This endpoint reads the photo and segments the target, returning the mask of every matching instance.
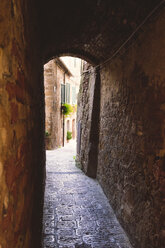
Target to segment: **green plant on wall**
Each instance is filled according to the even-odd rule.
[[[72,132],[68,131],[67,132],[67,140],[73,139],[72,138]]]
[[[48,137],[50,135],[48,131],[45,131],[45,137]]]
[[[64,103],[62,106],[62,113],[66,116],[70,115],[73,111],[73,109],[72,105],[68,104],[69,103]]]

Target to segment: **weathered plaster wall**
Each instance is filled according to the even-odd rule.
[[[143,30],[129,48],[125,49],[119,56],[109,63],[105,64],[101,71],[101,104],[100,127],[99,160],[97,177],[110,201],[114,209],[117,216],[137,248],[161,248],[165,247],[165,45],[165,12],[163,9],[158,15],[153,18],[149,23],[143,26]]]
[[[80,128],[81,126],[80,135],[79,134],[77,138],[78,139],[77,143],[80,147],[77,149],[79,152],[79,148],[80,148],[80,152],[77,153],[77,160],[81,165],[81,166],[85,173],[87,173],[88,163],[89,159],[90,141],[91,122],[92,120],[93,99],[94,94],[95,82],[95,80],[94,69],[92,74],[88,72],[83,74],[81,81],[80,88],[78,96],[77,121],[77,126],[78,124]],[[89,70],[93,68],[90,64],[84,62],[84,66],[83,67],[84,71]]]
[[[44,111],[44,101],[42,78],[42,66],[38,50],[39,45],[36,38],[37,31],[33,14],[33,5],[30,0],[26,6],[26,1],[11,1],[1,0],[0,3],[0,248],[10,248],[14,247],[18,248],[40,247],[40,243],[42,223],[42,181],[44,177],[44,151],[43,147],[44,141]]]
[[[46,127],[46,132],[50,135],[46,137],[46,149],[54,149],[62,145],[62,124],[61,103],[61,91],[60,82],[64,82],[64,72],[57,66],[56,61],[57,60],[51,60],[46,64],[44,66],[44,75],[45,95],[45,111],[46,117],[45,119],[46,123],[45,129]]]
[[[78,123],[77,149],[77,161],[80,165],[83,170],[87,175],[96,179],[98,160],[98,155],[97,157],[98,151],[99,136],[100,114],[100,73],[99,69],[94,69],[88,62],[84,62],[83,66],[84,72],[81,80],[81,84],[78,99],[78,109],[77,113]]]

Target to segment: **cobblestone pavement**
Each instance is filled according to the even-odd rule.
[[[47,173],[45,197],[43,229],[43,248],[112,248],[132,248],[123,230],[119,224],[102,190],[97,181],[90,178],[83,174],[75,165],[74,157],[75,155],[75,144],[72,142],[71,144],[67,144],[65,148],[61,148],[53,151],[47,151]]]

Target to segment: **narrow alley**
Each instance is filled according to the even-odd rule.
[[[79,169],[75,165],[75,157],[76,151],[75,142],[72,141],[64,147],[55,150],[47,151],[47,167],[46,186],[44,210],[43,237],[44,248],[54,247],[55,248],[123,248],[132,248],[123,230],[117,220],[102,190],[97,181],[88,177]]]
[[[0,248],[84,248],[128,248],[132,246],[136,248],[165,248],[165,0],[85,0],[81,1],[73,0],[68,1],[64,0],[0,0]],[[73,143],[66,143],[77,137],[77,154],[72,148]],[[82,169],[75,168],[75,155]],[[47,154],[47,178],[46,176],[45,150],[49,150]],[[71,63],[63,57],[72,57],[74,63]],[[45,184],[46,185],[45,206],[44,205]],[[67,148],[59,148],[66,144]],[[74,74],[78,67],[79,73]]]

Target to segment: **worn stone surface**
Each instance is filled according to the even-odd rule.
[[[13,247],[20,248],[39,247],[41,242],[41,233],[42,203],[43,187],[42,183],[44,178],[43,171],[44,153],[43,144],[44,140],[43,136],[44,120],[43,109],[44,111],[43,98],[42,69],[41,57],[38,51],[37,36],[37,32],[34,25],[28,26],[29,19],[34,23],[33,6],[30,0],[28,6],[26,1],[8,1],[2,0],[0,3],[0,248],[9,248]],[[35,232],[35,237],[31,234]]]
[[[84,175],[81,170],[75,167],[75,162],[73,158],[75,154],[75,148],[72,143],[63,148],[52,151],[47,151],[47,172],[44,211],[43,232],[43,248],[48,248],[52,247],[61,248],[132,248],[124,232],[118,222],[108,202],[97,181],[90,178]]]
[[[165,174],[164,168],[165,164],[165,135],[164,131],[165,115],[164,109],[165,99],[165,73],[164,69],[165,55],[165,35],[163,31],[165,24],[165,13],[163,9],[159,16],[155,17],[155,23],[150,23],[143,28],[144,33],[140,34],[127,51],[122,53],[115,59],[105,65],[101,72],[101,99],[100,132],[99,155],[98,178],[115,211],[123,226],[137,246],[135,247],[146,248],[163,248],[165,244],[164,230],[165,228],[165,188],[164,186]]]
[[[165,79],[164,68],[165,52],[164,48],[165,38],[163,30],[165,25],[164,20],[165,12],[162,10],[150,20],[136,36],[136,40],[132,41],[112,60],[101,66],[101,81],[100,126],[98,168],[97,177],[113,207],[117,216],[136,247],[145,248],[151,248],[164,247],[165,243],[164,228],[165,230],[164,185],[164,177],[165,179],[164,166],[165,157],[164,150],[165,146],[164,126],[165,116],[164,112],[165,96]],[[85,94],[80,100],[81,122],[87,126],[94,120],[86,118],[90,114],[90,98],[85,98]],[[81,148],[80,155],[85,154],[80,160],[82,165],[90,166],[86,159],[89,155],[89,150],[85,144],[89,130],[84,128],[81,138]],[[83,87],[87,90],[87,96],[91,94],[90,89],[84,83]],[[88,78],[92,77],[92,73],[87,72]],[[85,108],[81,109],[82,105],[89,106],[89,109]]]
[[[48,135],[46,138],[46,149],[54,149],[62,145],[63,141],[62,136],[63,136],[62,127],[62,122],[61,101],[61,89],[60,84],[65,82],[65,71],[61,68],[58,65],[56,60],[51,60],[46,64],[44,66],[44,75],[45,97],[45,129],[47,133],[48,131]],[[68,79],[69,78],[68,74],[66,74],[66,78]]]
[[[77,137],[77,156],[76,158],[82,169],[87,175],[93,178],[96,178],[97,171],[98,157],[96,154],[98,154],[99,133],[100,111],[100,75],[99,68],[97,69],[93,68],[90,64],[84,61],[83,64],[83,71],[81,81],[81,85],[78,97],[78,108],[77,115],[79,130],[79,134]]]
[[[80,133],[77,137],[78,140],[77,145],[80,147],[77,147],[77,155],[76,160],[80,163],[82,168],[85,173],[87,173],[89,158],[89,152],[91,144],[90,141],[91,126],[92,118],[93,102],[94,94],[95,82],[95,78],[94,74],[90,75],[90,73],[83,73],[81,80],[80,88],[78,96],[78,101],[77,118],[77,122],[80,128]],[[93,67],[89,64],[85,62],[83,64],[83,70],[92,70],[94,73]]]

